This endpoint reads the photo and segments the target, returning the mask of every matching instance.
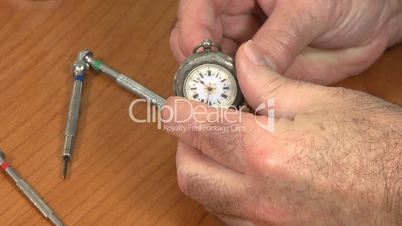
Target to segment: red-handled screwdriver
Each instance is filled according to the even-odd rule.
[[[19,175],[15,172],[8,162],[5,161],[5,157],[4,153],[0,148],[0,165],[7,175],[11,177],[15,182],[17,186],[23,193],[40,211],[43,215],[55,225],[58,226],[65,226],[62,222],[55,214],[50,208],[39,196]]]

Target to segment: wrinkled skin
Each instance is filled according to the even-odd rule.
[[[257,122],[254,114],[241,112],[241,121],[236,114],[211,122],[203,117],[184,122],[167,121],[166,126],[180,125],[194,128],[200,125],[212,127],[217,130],[167,131],[179,139],[177,154],[177,170],[179,186],[184,193],[203,205],[208,210],[229,225],[279,225],[283,226],[346,225],[402,225],[402,108],[367,94],[342,88],[325,87],[299,80],[328,84],[358,73],[365,69],[381,55],[385,48],[402,40],[401,1],[366,1],[354,0],[344,1],[302,0],[298,1],[204,0],[181,0],[178,23],[172,32],[171,46],[178,61],[182,61],[201,40],[207,37],[221,42],[225,52],[236,56],[236,64],[239,84],[248,104],[254,109],[271,98],[275,98],[275,132],[264,130]],[[173,115],[180,119],[187,118],[201,103],[191,102],[191,106],[182,102],[178,103],[179,97],[170,97],[165,106],[173,108],[176,103],[179,108],[173,112],[163,109],[162,114],[165,121]],[[261,110],[257,119],[260,123],[268,121],[267,112]],[[270,18],[263,23],[267,14]],[[216,109],[209,108],[210,113]]]
[[[171,47],[178,61],[182,61],[191,54],[192,49],[204,39],[209,38],[222,44],[226,53],[234,55],[241,44],[249,39],[253,39],[258,47],[262,49],[266,59],[277,72],[293,78],[324,84],[329,84],[360,73],[373,63],[383,52],[386,48],[402,40],[402,0],[374,0],[370,1],[354,0],[212,0],[181,0],[178,15],[178,21],[171,35]]]

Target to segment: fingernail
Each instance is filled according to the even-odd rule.
[[[244,48],[244,52],[247,57],[253,64],[260,65],[266,65],[272,67],[270,68],[274,68],[274,65],[266,59],[266,58],[263,53],[256,45],[252,40],[250,40],[245,44]]]

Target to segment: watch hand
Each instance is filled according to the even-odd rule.
[[[203,80],[198,79],[199,82],[205,86],[207,85],[202,81]]]

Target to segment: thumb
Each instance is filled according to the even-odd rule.
[[[320,34],[324,27],[324,20],[323,16],[314,14],[322,14],[320,10],[315,10],[316,6],[307,4],[302,1],[277,1],[268,19],[253,38],[253,40],[257,46],[261,49],[266,59],[277,72],[283,74],[290,66],[303,49],[308,45]]]
[[[299,113],[307,113],[316,109],[315,108],[320,107],[328,94],[329,88],[301,81],[293,80],[278,74],[270,67],[263,54],[253,41],[248,41],[239,48],[236,58],[236,65],[238,81],[243,94],[248,104],[254,109],[260,109],[260,106],[270,100],[274,100],[275,106],[275,113],[280,117],[285,117],[292,118]]]

